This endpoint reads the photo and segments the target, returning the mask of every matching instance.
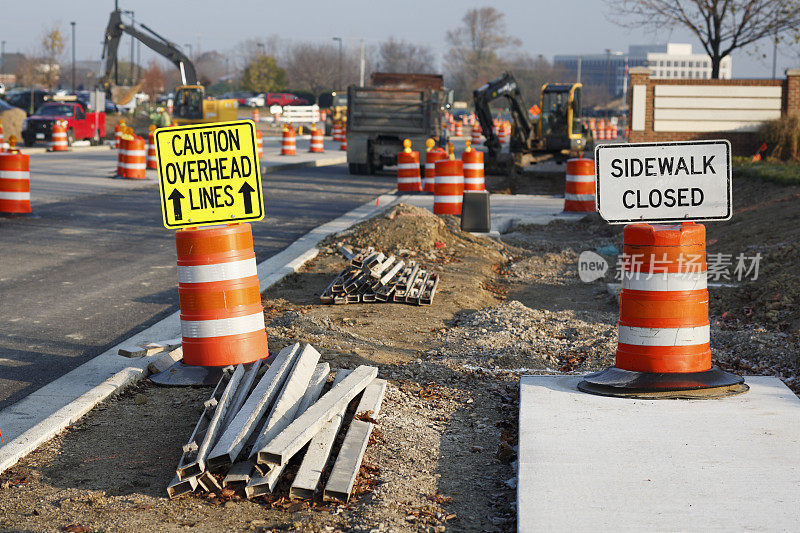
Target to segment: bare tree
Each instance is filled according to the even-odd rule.
[[[625,26],[649,27],[658,29],[682,26],[688,29],[697,36],[711,59],[712,78],[719,78],[720,62],[733,51],[747,46],[767,37],[774,38],[779,35],[797,29],[800,25],[800,4],[795,0],[605,0],[620,16],[613,22]]]
[[[503,68],[509,71],[514,75],[524,99],[527,105],[539,104],[541,88],[545,83],[567,82],[567,74],[564,68],[550,63],[543,55],[533,56],[527,53],[518,53],[510,56],[504,63]]]
[[[235,46],[232,54],[236,61],[236,65],[239,69],[243,69],[254,61],[258,56],[265,55],[276,58],[279,61],[283,60],[283,53],[286,47],[285,41],[276,35],[271,35],[266,37],[257,39],[253,38],[246,39]]]
[[[45,62],[40,65],[41,75],[41,82],[51,89],[55,87],[60,77],[60,64],[62,60],[66,46],[66,37],[62,32],[58,24],[55,24],[45,30],[40,41],[42,53],[41,55]]]
[[[447,70],[450,78],[450,83],[458,97],[463,98],[470,94],[474,89],[501,73],[503,68],[497,53],[504,48],[517,45],[521,42],[508,34],[504,19],[504,14],[491,7],[469,9],[462,18],[462,26],[447,32],[446,39],[449,45]]]
[[[164,72],[156,59],[152,58],[148,66],[142,73],[142,83],[141,90],[150,97],[150,102],[154,102],[157,95],[165,91],[165,84],[166,80]]]
[[[395,40],[393,36],[388,40],[383,42],[379,45],[378,52],[377,70],[384,72],[409,73],[430,73],[435,71],[435,61],[434,54],[428,47],[416,45],[408,42]]]

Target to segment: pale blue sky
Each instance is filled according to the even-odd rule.
[[[496,0],[489,2],[394,0],[358,1],[352,0],[258,1],[248,0],[120,0],[121,9],[134,9],[137,18],[177,44],[191,43],[193,48],[227,50],[243,39],[276,34],[287,39],[329,41],[334,36],[342,36],[355,47],[362,38],[372,45],[391,36],[428,45],[439,55],[446,50],[444,37],[447,30],[457,26],[462,15],[469,8],[490,5],[505,13],[509,32],[521,40],[523,49],[532,54],[542,54],[551,60],[554,54],[583,53],[601,53],[607,48],[624,51],[629,44],[647,44],[668,41],[693,43],[695,52],[701,51],[700,43],[685,31],[665,32],[654,35],[650,31],[622,29],[608,21],[608,8],[602,0]],[[0,4],[0,39],[6,40],[6,52],[27,51],[35,47],[45,25],[60,22],[67,31],[71,20],[77,23],[76,54],[78,59],[99,59],[103,34],[114,0],[36,0],[29,2],[2,0]],[[734,77],[767,77],[771,75],[772,47],[766,44],[767,59],[759,59],[752,53],[737,53],[733,58]],[[779,77],[785,68],[798,65],[798,58],[785,53],[779,54],[778,69]],[[142,46],[143,61],[152,55]],[[128,49],[127,38],[121,47],[121,56]]]

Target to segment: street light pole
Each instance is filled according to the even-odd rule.
[[[775,79],[776,77],[777,55],[778,39],[778,37],[776,33],[774,40],[773,52],[772,73],[772,78]]]
[[[5,72],[5,46],[6,42],[7,41],[4,40],[0,41],[0,74],[4,74]]]
[[[339,47],[338,62],[338,66],[337,85],[336,90],[338,91],[342,89],[341,85],[342,83],[342,37],[333,37],[333,41],[338,41]]]
[[[72,21],[74,22],[70,22],[71,26],[72,34],[72,91],[75,92],[76,88],[76,81],[75,58],[75,52],[76,48],[75,39],[75,32],[76,22]]]

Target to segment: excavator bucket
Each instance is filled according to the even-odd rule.
[[[142,85],[140,82],[139,84],[131,86],[121,86],[112,84],[111,89],[111,99],[114,104],[119,105],[127,105],[139,91]]]

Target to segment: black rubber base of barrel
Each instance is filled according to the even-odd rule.
[[[636,398],[662,399],[695,398],[716,398],[740,394],[750,390],[743,377],[724,371],[715,366],[706,372],[683,373],[647,373],[630,371],[611,367],[602,371],[588,375],[578,385],[578,390],[596,395]]]
[[[220,381],[224,367],[211,367],[187,365],[178,360],[168,369],[160,373],[152,375],[149,379],[154,383],[164,386],[188,386],[213,385]]]

